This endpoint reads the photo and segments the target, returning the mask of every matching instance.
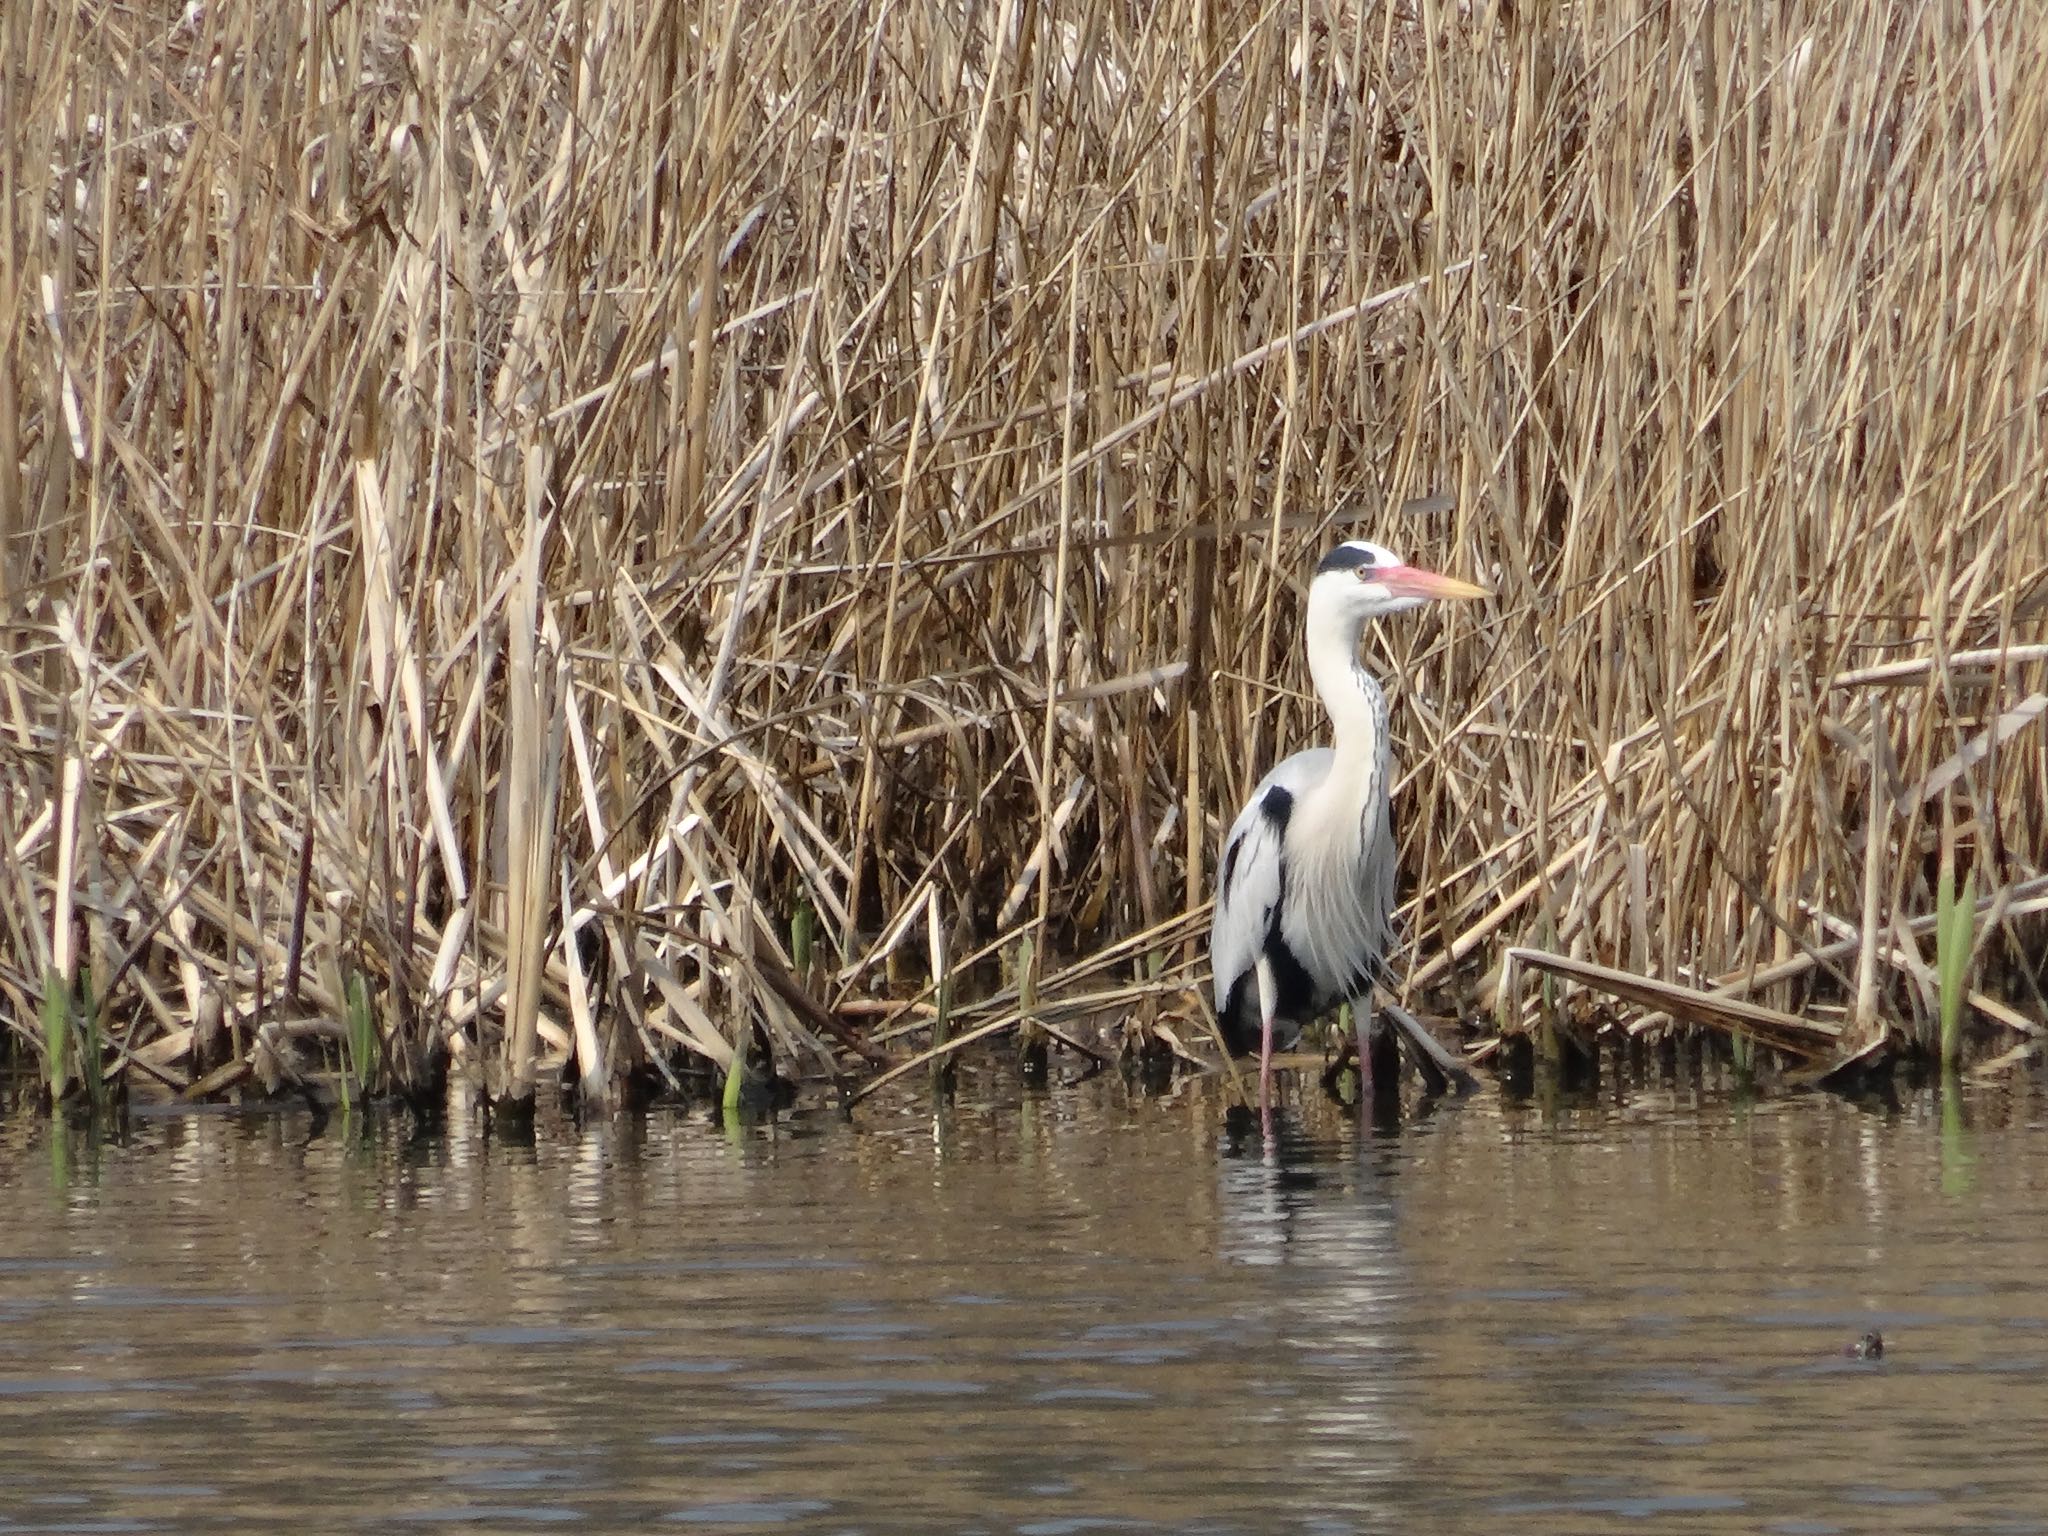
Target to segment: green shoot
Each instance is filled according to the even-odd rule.
[[[55,969],[46,970],[42,1010],[44,1030],[45,1072],[50,1101],[53,1106],[61,1102],[68,1085],[68,1065],[71,1045],[72,999],[71,990],[65,980]]]
[[[1962,1010],[1967,990],[1967,974],[1972,947],[1975,910],[1975,869],[1965,876],[1960,894],[1956,891],[1953,858],[1944,858],[1938,878],[1936,938],[1940,1025],[1940,1058],[1944,1067],[1952,1068],[1959,1058]]]

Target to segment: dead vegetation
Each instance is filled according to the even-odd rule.
[[[1341,528],[1497,588],[1494,604],[1370,642],[1395,687],[1413,987],[1520,1026],[1498,962],[1519,944],[1788,1012],[1831,1006],[1847,1036],[1932,1030],[1938,875],[1971,873],[1981,1021],[2038,1029],[2047,790],[2048,54],[2025,7],[1123,5],[657,6],[610,0],[276,6],[25,2],[0,7],[0,839],[0,1010],[60,1086],[85,1064],[200,1092],[289,1073],[307,1036],[368,1085],[431,1085],[451,1052],[514,1100],[561,1060],[593,1091],[757,1039],[797,1073],[905,1059],[953,1012],[953,1034],[1139,998],[1165,1038],[1206,1040],[1188,1001],[1217,833],[1263,766],[1322,728],[1297,652],[1299,576]]]

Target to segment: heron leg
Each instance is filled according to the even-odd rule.
[[[1262,1119],[1266,1129],[1270,1133],[1271,1092],[1272,1020],[1270,1015],[1263,1020],[1260,1059],[1260,1107]]]
[[[1373,1015],[1372,1001],[1369,997],[1351,1004],[1356,1035],[1357,1067],[1359,1078],[1358,1101],[1362,1115],[1369,1113],[1374,1091],[1370,1036],[1370,1026]]]
[[[1267,958],[1261,953],[1256,966],[1261,1018],[1260,1083],[1260,1105],[1262,1132],[1270,1141],[1272,1132],[1271,1121],[1271,1065],[1274,1025],[1278,999],[1277,979]]]

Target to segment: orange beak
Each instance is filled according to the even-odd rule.
[[[1414,566],[1403,564],[1374,573],[1373,579],[1396,595],[1425,599],[1472,599],[1491,595],[1487,588]]]

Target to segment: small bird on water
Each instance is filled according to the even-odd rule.
[[[1262,778],[1225,837],[1211,935],[1214,1001],[1225,1044],[1236,1055],[1259,1049],[1261,1118],[1270,1134],[1271,1053],[1292,1044],[1304,1024],[1345,1001],[1355,1004],[1363,1104],[1370,1098],[1368,1035],[1373,985],[1384,976],[1391,942],[1397,853],[1388,795],[1393,771],[1386,695],[1357,654],[1366,621],[1413,609],[1432,599],[1481,598],[1487,589],[1407,564],[1383,545],[1354,539],[1325,554],[1310,585],[1304,631],[1311,678],[1333,725],[1333,745],[1295,752]]]
[[[1844,1354],[1858,1359],[1881,1359],[1884,1353],[1884,1340],[1881,1332],[1873,1330],[1863,1334],[1859,1339],[1844,1347]]]

